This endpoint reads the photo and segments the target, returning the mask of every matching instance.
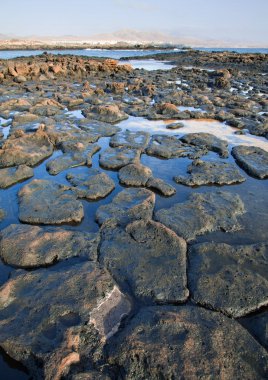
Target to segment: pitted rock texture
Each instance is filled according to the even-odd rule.
[[[107,268],[119,284],[127,283],[136,296],[144,300],[148,300],[163,303],[182,302],[186,300],[189,294],[187,287],[186,268],[186,242],[172,231],[161,224],[150,220],[146,221],[136,221],[123,228],[112,226],[106,226],[102,229],[100,251],[100,260]]]
[[[90,260],[96,261],[98,255],[97,250],[99,239],[99,235],[94,233],[89,233],[69,230],[56,227],[43,227],[20,224],[14,224],[9,226],[0,232],[0,255],[2,260],[9,265],[22,268],[33,268],[51,265],[59,261],[78,256],[87,258]]]
[[[49,140],[47,135],[42,131],[37,131],[36,133],[30,134],[26,134],[22,132],[18,137],[14,136],[5,141],[5,142],[0,150],[0,168],[2,168],[24,164],[29,166],[33,166],[44,160],[46,158],[52,155],[53,151],[53,146]]]
[[[200,235],[220,229],[227,232],[236,230],[241,228],[240,224],[238,223],[237,216],[242,215],[245,211],[243,202],[238,195],[227,192],[218,191],[213,193],[194,193],[190,195],[189,200],[183,203],[178,203],[167,209],[161,209],[155,213],[155,219],[173,230],[187,241],[194,239],[198,235]]]
[[[114,190],[115,186],[114,182],[106,173],[95,170],[87,174],[75,174],[69,173],[66,177],[69,182],[74,186],[73,190],[75,194],[76,194],[78,198],[85,198],[89,200],[96,200],[104,198],[108,195]]]
[[[86,119],[81,119],[79,122],[79,127],[84,131],[101,136],[102,137],[109,137],[114,135],[121,130],[120,128],[114,125],[112,125],[108,123],[101,122],[94,120],[87,119],[85,118]]]
[[[32,168],[31,168],[26,165],[20,165],[16,167],[11,167],[4,169],[0,169],[0,188],[4,189],[13,185],[17,183],[18,182],[23,181],[32,177],[33,177],[34,173]]]
[[[110,204],[100,206],[96,213],[96,220],[100,225],[107,221],[112,221],[122,225],[130,223],[132,221],[142,219],[148,220],[152,218],[153,211],[155,203],[155,194],[149,190],[145,189],[135,188],[130,188],[122,191],[115,196]]]
[[[102,352],[103,343],[107,340],[107,335],[111,336],[116,330],[122,318],[130,312],[131,306],[127,298],[118,290],[116,294],[116,299],[111,299],[111,292],[117,286],[107,271],[100,268],[97,263],[87,262],[56,269],[41,269],[29,272],[19,271],[0,288],[0,308],[1,312],[0,333],[0,346],[14,359],[21,362],[28,368],[35,379],[59,380],[69,372],[70,366],[86,357],[89,364],[97,357],[98,350]],[[101,312],[96,316],[96,309],[100,309],[100,304],[106,303]],[[92,315],[95,317],[95,321],[90,321]],[[105,326],[104,330],[97,327]],[[110,303],[106,302],[109,296]]]
[[[121,111],[117,105],[111,104],[113,105],[104,105],[92,106],[88,108],[83,110],[83,114],[86,118],[93,119],[103,122],[110,123],[114,124],[119,122],[128,118],[128,116],[125,112]]]
[[[19,217],[20,221],[35,224],[58,224],[74,222],[80,222],[84,215],[83,204],[77,200],[77,196],[71,191],[70,187],[62,185],[52,181],[44,180],[36,180],[38,179],[32,181],[21,189],[18,194],[19,196]]]
[[[147,146],[149,142],[150,138],[150,137],[149,133],[142,131],[136,131],[138,132],[128,130],[123,132],[115,134],[111,139],[110,142],[110,146],[113,147],[123,147],[133,149],[139,149],[143,151]]]
[[[238,379],[245,378],[257,380],[268,378],[268,355],[265,349],[242,327],[235,321],[217,313],[193,306],[179,306],[177,307],[148,307],[141,310],[120,333],[117,340],[108,345],[109,363],[118,367],[118,373],[124,373],[125,380],[146,379],[158,380],[163,379]]]
[[[148,147],[145,152],[149,155],[168,159],[176,157],[181,157],[198,158],[206,153],[203,148],[202,150],[199,149],[184,143],[174,136],[160,135],[153,135]]]
[[[146,186],[148,179],[152,176],[152,172],[150,168],[138,163],[135,164],[131,164],[127,165],[120,169],[118,174],[120,183],[121,183],[128,186]]]
[[[268,243],[261,243],[253,245],[249,245],[231,246],[227,244],[219,243],[201,243],[193,246],[190,251],[189,258],[189,284],[193,299],[200,304],[212,307],[213,309],[221,311],[233,317],[240,317],[257,310],[263,306],[268,305]]]
[[[226,159],[229,155],[228,149],[228,145],[227,141],[220,139],[213,135],[212,134],[200,132],[201,133],[190,133],[185,135],[180,139],[185,143],[196,146],[200,148],[204,148],[217,153],[222,157]]]
[[[232,154],[236,160],[239,165],[250,175],[258,178],[263,179],[268,177],[268,152],[258,147],[248,146],[237,146],[232,149]]]
[[[187,170],[188,176],[175,176],[174,178],[175,182],[183,184],[189,186],[197,186],[213,184],[221,185],[225,185],[244,182],[245,178],[234,164],[226,163],[227,162],[209,161],[196,160],[188,166]]]
[[[100,164],[103,168],[117,170],[129,164],[134,163],[138,163],[140,159],[141,151],[139,150],[130,149],[126,148],[122,148],[118,147],[120,148],[108,148],[103,152],[100,155],[100,161],[99,159]]]

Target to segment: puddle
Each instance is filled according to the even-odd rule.
[[[170,70],[176,66],[171,64],[167,61],[161,61],[150,59],[148,60],[131,60],[119,62],[119,64],[129,64],[135,69],[144,69],[148,71],[159,70]]]
[[[205,113],[206,111],[200,108],[191,107],[187,106],[178,106],[178,110],[183,112],[184,111],[198,112]]]
[[[129,119],[125,120],[117,125],[123,130],[146,131],[150,133],[151,135],[161,133],[172,135],[181,136],[188,133],[196,133],[201,132],[213,134],[217,137],[228,141],[230,147],[237,145],[243,145],[256,146],[268,151],[268,143],[267,139],[246,133],[245,135],[238,135],[234,134],[239,130],[218,121],[206,119],[192,120],[185,120],[181,121],[184,125],[184,127],[174,130],[166,129],[167,125],[179,121],[172,119],[163,121],[163,120],[154,121],[139,117],[129,117]]]
[[[73,110],[69,111],[69,109],[66,113],[67,116],[69,117],[73,117],[78,119],[82,119],[85,117],[82,115],[82,111],[80,110]]]

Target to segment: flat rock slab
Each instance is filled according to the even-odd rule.
[[[123,132],[118,133],[111,138],[110,141],[110,146],[113,147],[124,147],[132,149],[139,149],[144,150],[147,146],[149,142],[150,138],[150,134],[146,132],[142,131],[136,131],[138,132],[128,130]]]
[[[228,147],[228,142],[224,140],[218,138],[212,134],[200,132],[201,133],[190,133],[185,135],[180,139],[185,143],[190,144],[196,146],[200,148],[205,148],[211,151],[218,153],[221,157],[226,158],[229,156]]]
[[[125,166],[120,169],[118,174],[120,183],[129,186],[146,186],[148,179],[152,176],[152,172],[150,168],[143,165],[139,163],[134,163],[136,164],[130,164]]]
[[[120,368],[120,373],[124,372],[124,379],[128,380],[141,379],[264,379],[268,377],[268,353],[243,327],[234,320],[230,319],[219,313],[212,312],[199,307],[189,306],[169,307],[144,307],[118,335],[116,342],[111,342],[107,348],[109,363]]]
[[[224,162],[196,160],[188,166],[187,170],[188,176],[175,176],[174,181],[181,184],[189,186],[196,186],[214,184],[221,185],[225,185],[244,182],[246,179],[240,172],[234,164]]]
[[[190,289],[193,299],[200,304],[212,307],[213,309],[221,311],[232,317],[240,317],[257,310],[263,306],[268,305],[268,243],[262,243],[251,245],[231,246],[227,244],[207,243],[194,245],[190,250],[189,259],[189,267],[188,272]]]
[[[71,191],[70,187],[62,185],[52,181],[44,180],[39,180],[35,179],[23,187],[19,192],[19,220],[23,222],[34,224],[58,224],[76,222],[80,222],[84,215],[83,204],[77,200],[77,196]]]
[[[52,155],[53,151],[53,146],[49,140],[47,135],[41,131],[37,131],[36,133],[31,134],[27,134],[21,133],[20,137],[16,137],[14,136],[5,141],[0,152],[0,168],[2,168],[24,164],[29,166],[33,166],[44,160],[46,158]]]
[[[68,148],[66,143],[63,148],[68,152],[46,163],[46,168],[50,175],[56,175],[63,171],[74,167],[86,165],[88,166],[92,166],[92,156],[100,150],[100,148],[97,144],[93,144],[88,146],[84,149],[79,149],[75,152],[73,148],[69,147]],[[80,143],[76,144],[74,145],[80,145]]]
[[[155,213],[155,219],[175,231],[178,235],[183,237],[187,241],[194,239],[198,235],[200,235],[220,229],[227,232],[237,230],[241,228],[237,220],[237,217],[245,212],[244,205],[242,201],[238,195],[227,192],[218,191],[213,193],[195,193],[190,195],[189,200],[183,203],[178,203],[168,209],[161,209]]]
[[[129,188],[122,191],[114,197],[110,204],[100,206],[96,213],[96,220],[100,225],[107,221],[113,221],[119,224],[127,224],[135,220],[146,219],[144,220],[152,219],[152,216],[155,203],[155,194],[149,190],[145,189],[133,188]]]
[[[38,268],[36,267],[51,265],[59,261],[72,257],[85,257],[92,261],[97,261],[97,249],[99,241],[99,235],[94,233],[88,233],[68,230],[57,227],[43,227],[20,224],[12,224],[0,232],[0,257],[6,264],[17,267],[24,268]]]
[[[120,324],[121,319],[130,312],[130,302],[120,291],[109,273],[96,263],[88,262],[74,265],[61,267],[56,270],[50,268],[27,272],[19,271],[0,288],[0,308],[1,312],[0,331],[0,345],[12,358],[23,363],[37,379],[60,379],[65,374],[71,364],[78,363],[87,350],[87,363],[91,360],[95,350],[102,347],[100,343],[116,332]]]
[[[109,137],[114,135],[121,130],[120,128],[114,125],[109,124],[94,120],[85,119],[81,119],[80,121],[79,119],[79,127],[83,130],[104,137]]]
[[[126,282],[130,287],[132,292],[141,299],[164,303],[173,302],[182,302],[186,300],[189,294],[187,287],[186,268],[186,242],[172,231],[161,224],[153,221],[146,221],[142,220],[133,222],[124,229],[119,227],[109,226],[103,228],[100,249],[100,262],[104,264],[119,284]]]
[[[17,183],[18,182],[23,181],[32,177],[33,177],[34,173],[32,168],[31,168],[26,165],[20,165],[16,167],[11,167],[3,169],[0,169],[0,188],[6,188],[11,186]]]
[[[114,182],[106,173],[95,170],[88,174],[75,174],[69,173],[66,177],[69,182],[74,186],[73,190],[78,198],[85,198],[89,200],[96,200],[104,198],[108,195],[114,190],[115,186]]]
[[[70,141],[84,143],[95,143],[102,136],[99,134],[93,133],[82,130],[79,128],[67,123],[60,122],[53,125],[49,125],[44,128],[45,131],[49,137],[50,141],[56,146],[65,141]]]
[[[268,152],[258,147],[248,146],[237,146],[232,149],[232,154],[236,160],[239,165],[250,175],[258,178],[263,179],[268,177]]]
[[[176,193],[176,189],[172,186],[164,181],[164,180],[157,178],[152,177],[147,181],[146,186],[147,187],[153,190],[155,190],[162,194],[163,195],[168,197],[173,195]]]
[[[100,161],[99,159],[100,164],[103,168],[116,170],[121,168],[131,163],[138,163],[140,159],[141,151],[139,150],[124,148],[119,148],[121,147],[117,148],[108,148],[103,152],[100,155]]]
[[[146,153],[149,155],[168,159],[176,157],[182,157],[197,158],[202,155],[206,154],[206,151],[198,149],[194,147],[187,144],[182,143],[179,139],[174,136],[160,135],[154,135],[152,137],[148,147],[147,146]]]
[[[123,120],[128,119],[128,115],[124,112],[120,110],[118,106],[113,104],[114,105],[102,105],[92,106],[87,109],[84,109],[82,112],[85,117],[90,119],[94,119],[100,121],[108,123],[113,123],[111,124],[117,123]]]
[[[5,211],[4,210],[0,208],[0,222],[4,219],[5,215]]]

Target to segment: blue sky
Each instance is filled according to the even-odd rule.
[[[1,16],[0,33],[7,34],[13,34],[21,36],[34,35],[67,35],[88,36],[94,34],[107,33],[123,29],[131,29],[143,31],[155,31],[186,36],[219,39],[231,39],[250,42],[258,42],[268,45],[268,24],[267,20],[268,10],[268,0],[11,0],[3,0],[0,8]]]

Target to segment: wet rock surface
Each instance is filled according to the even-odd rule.
[[[41,131],[39,131],[32,135],[26,135],[23,133],[19,134],[17,137],[11,138],[5,142],[0,150],[0,168],[3,168],[18,165],[25,164],[29,166],[33,166],[44,160],[46,158],[52,155],[53,151],[53,146],[49,140],[47,135]]]
[[[102,236],[100,248],[100,260],[107,268],[119,284],[127,283],[136,296],[146,300],[152,300],[156,302],[165,303],[181,302],[186,300],[189,294],[186,282],[186,242],[172,231],[161,224],[150,220],[146,221],[142,220],[127,225],[125,229],[113,226],[105,226],[102,230]]]
[[[268,153],[262,149],[257,147],[247,146],[237,146],[232,149],[232,154],[238,163],[248,174],[256,177],[262,179],[268,177]]]
[[[86,118],[91,118],[89,119],[97,120],[108,123],[117,123],[128,118],[128,116],[125,112],[121,111],[117,105],[101,105],[97,106],[93,106],[87,109],[83,110],[83,113]]]
[[[152,176],[152,172],[150,168],[138,163],[136,164],[130,164],[120,169],[118,174],[120,182],[121,183],[128,186],[146,186],[148,179]]]
[[[100,164],[103,168],[110,169],[114,169],[114,170],[122,168],[122,167],[132,163],[138,163],[140,158],[141,152],[140,150],[137,150],[125,148],[107,148],[105,151],[100,154]]]
[[[82,174],[67,174],[66,179],[74,186],[73,190],[75,194],[76,194],[78,198],[85,198],[89,200],[96,200],[104,198],[114,190],[115,186],[114,182],[107,174],[103,172],[93,171],[86,175]]]
[[[204,243],[192,246],[189,256],[189,286],[194,300],[202,305],[210,305],[214,310],[219,310],[232,317],[241,317],[249,313],[257,310],[263,306],[268,305],[268,277],[267,273],[268,259],[268,243],[262,243],[254,245],[247,245],[231,246],[226,244]]]
[[[103,306],[109,296],[115,291],[116,285],[107,271],[100,268],[98,264],[89,262],[61,268],[57,271],[49,269],[43,269],[32,272],[19,272],[0,289],[0,303],[2,316],[0,325],[1,347],[7,351],[11,357],[25,364],[36,378],[59,379],[68,372],[71,365],[79,363],[83,356],[83,351],[88,350],[88,362],[90,362],[97,348],[101,349],[101,340],[106,339],[106,335],[115,331],[123,316],[130,312],[130,303],[120,291],[116,290],[116,300],[113,300],[113,310],[106,302],[106,307],[95,317],[96,309],[100,308],[100,302]],[[88,342],[88,347],[85,347],[86,339],[91,338]],[[14,309],[17,313],[14,319]],[[100,326],[106,327],[101,330]]]
[[[188,166],[187,170],[188,176],[175,176],[174,178],[175,182],[180,183],[184,185],[191,186],[196,186],[212,184],[223,185],[245,182],[245,178],[240,172],[234,164],[230,164],[225,162],[209,161],[195,160],[192,164]]]
[[[115,196],[110,204],[101,206],[98,209],[96,213],[96,219],[99,224],[102,224],[107,221],[112,221],[118,224],[124,225],[128,223],[139,219],[143,219],[147,220],[152,219],[152,217],[155,201],[155,194],[149,190],[145,189],[135,188],[130,188],[122,191],[117,195]]]
[[[99,242],[99,238],[98,234],[92,233],[87,233],[76,231],[72,231],[60,228],[50,227],[43,227],[17,224],[13,224],[6,228],[0,232],[0,255],[2,260],[9,265],[22,268],[37,268],[41,266],[46,266],[54,264],[59,261],[72,257],[85,257],[96,262],[97,256],[97,247]]]
[[[154,135],[151,140],[149,145],[145,152],[150,155],[167,159],[177,157],[185,157],[196,158],[206,153],[206,151],[195,148],[187,144],[182,143],[179,139],[173,136],[159,135]]]
[[[35,224],[58,224],[74,222],[80,222],[84,215],[83,205],[78,201],[76,195],[71,191],[70,187],[62,185],[52,181],[44,180],[33,180],[19,191],[19,217],[20,221]]]
[[[140,132],[127,131],[116,134],[112,137],[110,141],[110,146],[113,147],[124,147],[132,149],[137,149],[144,150],[147,146],[149,142],[150,137],[149,133],[147,133],[142,131]]]
[[[228,152],[228,143],[225,141],[218,138],[211,134],[201,132],[199,133],[190,133],[182,137],[181,140],[186,143],[189,144],[196,146],[202,147],[215,152],[219,153],[220,156],[224,158],[228,157],[229,153]]]
[[[213,193],[204,193],[202,194],[194,193],[190,196],[189,200],[183,203],[178,203],[168,209],[161,209],[155,213],[155,219],[173,230],[187,241],[193,239],[198,235],[213,231],[220,229],[227,232],[236,230],[242,227],[238,223],[237,217],[245,212],[244,205],[239,196],[231,193],[218,191]]]
[[[6,188],[16,183],[30,178],[33,177],[34,173],[32,168],[31,168],[26,165],[20,165],[16,167],[11,167],[4,169],[0,169],[0,188]]]
[[[263,379],[267,376],[268,366],[268,355],[264,348],[256,342],[252,336],[235,321],[224,316],[201,308],[189,306],[181,306],[179,307],[150,307],[141,310],[119,336],[117,341],[109,346],[109,362],[119,368],[119,373],[123,371],[125,378],[130,379],[146,378],[155,379],[163,378],[170,379],[180,377],[188,379],[207,378],[240,378]]]

